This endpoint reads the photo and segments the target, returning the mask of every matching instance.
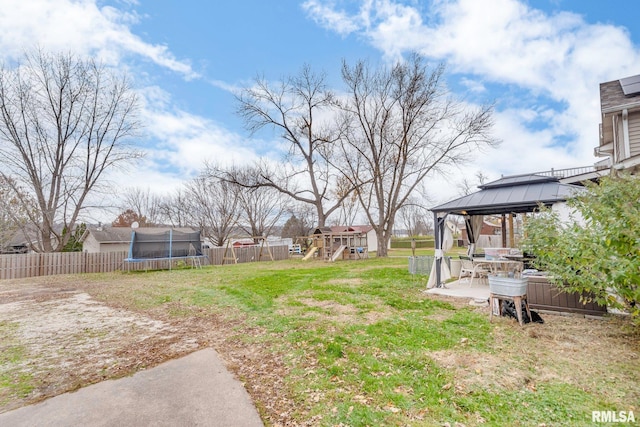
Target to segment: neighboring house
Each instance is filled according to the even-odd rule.
[[[610,166],[617,170],[627,170],[635,174],[640,167],[640,75],[637,75],[600,84],[601,117],[599,146],[594,149],[594,154],[598,157],[605,157]]]
[[[368,225],[355,225],[355,226],[348,227],[354,231],[359,232],[366,236],[367,242],[368,252],[376,252],[377,250],[378,240],[375,231],[372,226]],[[390,243],[389,246],[390,248]]]
[[[245,239],[240,239],[234,240],[232,244],[234,248],[236,248],[257,246],[261,243],[256,243],[253,239],[249,238],[243,238]]]
[[[480,234],[476,240],[476,248],[495,247],[502,247],[502,225],[484,219],[480,233]],[[468,232],[465,223],[460,224],[461,238],[466,246],[469,244]]]
[[[33,224],[27,224],[25,228],[16,230],[11,236],[9,240],[4,242],[0,241],[0,254],[23,254],[42,250],[42,247],[40,231]],[[57,233],[61,234],[63,229],[63,224],[55,224],[54,229]],[[57,242],[54,237],[52,243],[55,248]]]
[[[501,224],[497,224],[489,221],[485,219],[483,222],[482,227],[480,232],[480,236],[485,235],[491,236],[496,235],[500,235],[502,231]],[[468,234],[466,224],[462,223],[459,227],[461,234],[461,238],[468,242]]]
[[[83,246],[83,252],[94,253],[103,253],[110,252],[129,251],[132,229],[128,227],[97,226],[88,226],[80,240]]]
[[[29,252],[29,242],[25,234],[21,231],[16,231],[7,242],[3,242],[0,246],[0,254],[23,254]]]
[[[83,235],[80,240],[83,245],[83,252],[96,253],[100,253],[124,251],[129,251],[132,233],[132,229],[127,227],[97,226],[88,226],[86,231]],[[137,229],[146,232],[163,233],[172,229],[171,227],[146,227]],[[197,230],[189,227],[182,227],[180,228],[172,228],[175,230],[186,232],[192,232]]]
[[[640,74],[600,84],[601,122],[599,126],[599,145],[594,148],[594,155],[602,159],[591,166],[536,172],[536,175],[554,176],[560,179],[562,183],[580,185],[584,181],[588,180],[597,181],[600,177],[608,175],[611,169],[618,170],[625,170],[633,174],[640,172]]]

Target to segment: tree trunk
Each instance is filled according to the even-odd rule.
[[[390,234],[383,232],[385,231],[381,228],[376,229],[377,243],[377,257],[388,257],[388,248],[389,244]]]

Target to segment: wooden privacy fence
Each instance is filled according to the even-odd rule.
[[[143,262],[129,263],[123,261],[129,254],[125,251],[98,253],[70,252],[66,253],[41,253],[0,255],[0,280],[62,274],[97,273],[121,270],[126,271],[164,269],[168,269],[171,261],[173,268],[182,264],[190,265],[190,261],[186,259],[160,260],[151,260]],[[259,246],[234,248],[236,263],[242,263],[262,261],[270,261],[271,257],[266,248],[262,248],[262,254]],[[232,254],[229,248],[225,257],[225,248],[202,249],[205,256],[202,260],[202,265],[218,265],[234,263]],[[274,260],[283,260],[289,258],[288,246],[274,246],[269,248]]]

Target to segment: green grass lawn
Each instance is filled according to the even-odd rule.
[[[437,425],[461,423],[465,425],[591,425],[591,410],[635,411],[640,419],[640,376],[638,368],[638,331],[628,322],[617,319],[599,320],[547,315],[545,325],[533,324],[521,328],[514,320],[501,318],[490,325],[487,310],[469,306],[465,302],[429,296],[424,291],[426,279],[409,276],[406,258],[374,259],[331,263],[293,260],[142,273],[119,273],[82,276],[91,295],[107,303],[132,310],[177,319],[214,316],[233,325],[234,339],[277,356],[287,367],[281,386],[291,401],[288,422],[326,426]],[[259,396],[253,396],[268,426],[282,422],[277,411]],[[19,343],[13,343],[4,359],[19,350]],[[251,391],[252,378],[243,378]]]
[[[212,311],[231,311],[242,318],[246,326],[261,328],[265,334],[246,337],[248,344],[266,346],[283,357],[290,369],[285,382],[299,409],[292,415],[299,423],[311,420],[320,425],[429,425],[460,422],[466,425],[547,425],[590,424],[592,410],[629,410],[633,406],[638,412],[638,361],[624,361],[613,355],[604,361],[610,365],[593,367],[583,354],[573,360],[571,354],[555,357],[562,344],[547,325],[530,325],[523,329],[514,321],[500,320],[492,325],[488,323],[488,311],[429,297],[424,292],[424,282],[408,275],[406,260],[390,258],[334,263],[293,261],[272,263],[260,263],[133,275],[145,279],[146,286],[134,288],[122,295],[128,305],[148,309],[178,302],[183,309],[176,312],[175,316],[189,316],[195,306]],[[626,327],[595,320],[569,319],[572,329],[585,325],[584,334],[595,328]],[[572,360],[596,371],[577,378],[566,371]],[[616,383],[617,391],[602,389],[613,372],[627,382]],[[637,350],[637,335],[632,330],[633,346]],[[548,322],[567,320],[556,316]],[[575,349],[589,354],[589,349]]]

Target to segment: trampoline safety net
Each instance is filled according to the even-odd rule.
[[[141,232],[137,230],[132,232],[132,238],[129,256],[129,260],[137,260],[167,258],[178,258],[203,256],[200,235],[200,231],[190,232],[185,232],[174,230],[152,233],[154,232]]]

